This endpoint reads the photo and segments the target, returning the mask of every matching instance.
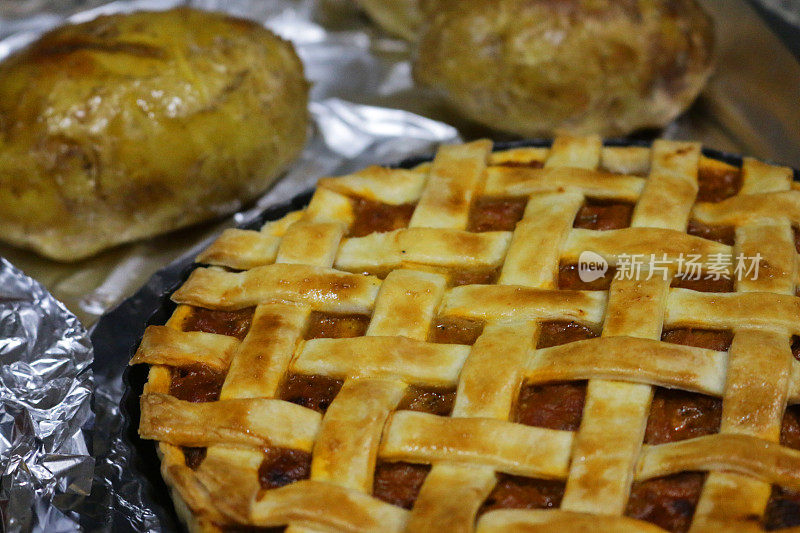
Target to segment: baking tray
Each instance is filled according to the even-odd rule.
[[[313,85],[314,106],[331,98],[390,111],[400,110],[454,126],[465,141],[488,136],[500,140],[513,140],[464,119],[434,93],[411,83],[409,45],[377,29],[351,0],[113,0],[0,0],[0,36],[15,34],[0,41],[0,57],[9,46],[78,11],[76,16],[83,20],[92,14],[86,10],[99,5],[103,11],[124,10],[137,6],[168,7],[179,3],[209,9],[219,9],[261,21],[293,41],[300,52]],[[663,130],[648,133],[672,139],[701,141],[703,145],[734,153],[744,153],[800,169],[800,64],[757,13],[751,0],[699,0],[716,21],[717,67],[705,90],[691,108]],[[120,246],[77,264],[57,264],[25,251],[0,244],[0,253],[29,275],[41,282],[87,326],[147,281],[150,275],[224,227],[235,225],[231,216],[220,221],[203,224],[145,241]],[[319,152],[324,143],[310,144],[304,155],[307,167],[302,159],[264,198],[263,207],[287,200],[309,187],[308,181],[294,178],[343,173],[346,168],[314,169],[331,154]],[[405,150],[391,161],[398,161],[414,152],[410,151],[408,130],[385,137],[383,148],[401,147]],[[369,160],[380,150],[364,150],[359,166],[387,159]],[[353,155],[346,155],[345,163],[354,162]],[[20,16],[2,18],[10,12]],[[788,0],[761,0],[775,3]]]
[[[124,367],[123,380],[125,390],[120,407],[122,422],[121,438],[130,453],[129,467],[136,481],[140,484],[142,497],[146,506],[152,511],[163,531],[181,531],[181,526],[173,507],[169,492],[160,474],[155,442],[140,439],[137,432],[139,424],[139,399],[148,374],[147,365],[127,366],[142,339],[145,328],[150,325],[163,325],[170,317],[176,306],[170,299],[171,294],[184,283],[196,266],[193,252],[174,262],[159,271],[137,292],[99,320],[92,333],[96,356],[94,366],[95,372],[106,375]],[[279,219],[288,213],[306,207],[313,193],[310,189],[289,201],[266,209],[258,219],[238,227],[257,231],[266,222]],[[703,155],[736,166],[741,166],[743,157],[712,149],[703,149]],[[495,144],[494,152],[521,147],[547,147],[552,143],[544,141],[518,141]],[[400,168],[411,168],[421,163],[432,161],[432,156],[408,159],[396,166]],[[648,141],[613,141],[604,142],[605,146],[650,146]],[[126,523],[115,523],[111,526],[114,531],[134,530]],[[800,181],[800,170],[794,169],[794,181]]]

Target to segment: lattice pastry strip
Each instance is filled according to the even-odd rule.
[[[450,462],[437,462],[426,479],[412,513],[409,525],[410,530],[431,530],[443,527],[450,530],[470,530],[480,505],[495,485],[494,470],[535,477],[564,477],[566,465],[544,447],[549,440],[564,438],[567,434],[546,430],[531,430],[501,422],[509,419],[513,398],[521,381],[520,373],[508,368],[515,363],[520,364],[538,333],[534,320],[541,319],[544,310],[533,308],[528,322],[514,322],[515,332],[508,331],[512,324],[498,315],[490,317],[485,333],[478,338],[463,371],[452,422],[442,427],[454,427],[459,417],[475,417],[487,413],[478,403],[468,401],[471,394],[490,401],[488,407],[495,410],[497,430],[477,426],[477,420],[469,418],[457,423],[463,427],[456,435],[472,434],[471,442],[445,446],[456,461],[458,454],[463,453],[481,459],[468,465]],[[596,164],[586,160],[579,146],[587,141],[580,139],[563,139],[552,148],[548,159],[559,160],[576,166]],[[512,358],[502,366],[486,367],[492,349],[502,342],[501,335],[518,345],[507,352]],[[387,434],[385,451],[390,453],[393,434],[406,434],[425,424],[425,416],[403,414],[403,419],[420,419],[415,424],[397,432],[395,424],[401,416],[396,414]],[[519,458],[516,462],[498,461],[504,454],[495,443],[481,442],[481,435],[502,433],[508,437],[503,445]],[[561,217],[553,227],[566,235],[582,199],[578,194],[564,198],[573,206],[566,213],[569,218]],[[508,254],[500,282],[509,277],[511,265],[518,265],[525,246],[524,240],[519,242],[516,253]],[[525,450],[534,450],[544,462],[527,471],[521,468]],[[518,233],[528,217],[532,219],[538,206],[545,205],[546,199],[530,198],[526,210],[526,216],[517,227]],[[553,278],[559,260],[557,255],[549,257],[550,264],[544,263],[549,279]],[[408,448],[417,454],[427,449],[435,451],[436,446],[415,442]],[[497,388],[490,392],[481,386],[475,372],[485,370],[484,380]],[[532,435],[541,434],[538,444],[525,441],[525,433]],[[446,434],[430,429],[420,434],[439,434],[438,440],[447,441]],[[483,450],[490,450],[498,448],[493,455],[479,454]],[[599,147],[599,138],[587,142]],[[447,457],[431,457],[432,460],[447,461]],[[518,271],[521,284],[527,275]],[[486,426],[491,423],[486,421],[479,424]],[[433,507],[427,502],[438,502]],[[472,425],[476,426],[473,430],[466,429]]]
[[[596,379],[589,381],[582,423],[577,438],[572,467],[562,503],[563,509],[600,514],[621,515],[625,509],[637,456],[643,439],[653,391],[649,385],[637,385]],[[658,141],[654,145],[650,176],[633,214],[632,227],[650,227],[681,230],[688,224],[688,208],[697,190],[697,164],[699,157],[699,146]],[[624,336],[659,338],[669,280],[655,278],[646,283],[638,281],[616,280],[612,282],[603,336]],[[634,310],[629,304],[633,300],[644,304]]]
[[[746,435],[774,442],[779,442],[783,415],[787,402],[792,359],[787,330],[774,326],[768,331],[746,327],[736,328],[730,350],[726,388],[724,396],[720,435]],[[770,483],[740,475],[722,472],[711,472],[708,476],[698,505],[692,531],[710,530],[735,521],[745,523],[763,515],[769,500],[771,489]],[[737,291],[760,291],[791,294],[797,261],[788,223],[776,226],[756,226],[751,224],[739,227],[736,231],[739,253],[763,252],[767,267],[761,278],[737,282]],[[762,180],[758,180],[759,167],[746,162],[744,182],[762,181],[765,187],[776,188],[780,185],[780,177],[766,171]],[[762,376],[771,376],[769,384],[752,374],[755,367]],[[754,250],[753,240],[761,239],[761,249]]]
[[[220,399],[249,398],[275,398],[312,309],[307,305],[262,304],[257,306],[247,335],[241,344],[232,361],[220,393]]]
[[[385,341],[399,335],[408,339],[421,340],[425,338],[436,307],[443,294],[445,282],[443,276],[399,270],[391,273],[384,282],[377,299],[372,320],[363,340],[311,341],[295,362],[294,369],[314,374],[342,376],[347,379],[328,410],[315,448],[311,469],[311,479],[331,482],[367,493],[371,492],[380,439],[386,420],[402,399],[408,384],[400,379],[405,370],[412,370],[404,376],[413,383],[415,376],[412,367],[415,357],[411,356],[415,343],[409,343],[409,351],[398,350],[394,340]],[[453,371],[458,372],[461,360],[455,352],[450,366],[422,365],[419,370],[434,370],[425,378],[454,380]],[[444,362],[448,360],[445,350],[437,350],[431,354]],[[404,323],[397,320],[399,314],[409,319]],[[333,364],[338,360],[341,366]],[[349,346],[332,347],[345,344]]]

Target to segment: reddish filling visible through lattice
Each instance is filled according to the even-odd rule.
[[[705,481],[705,473],[685,472],[678,474],[634,483],[627,506],[626,515],[653,523],[669,531],[682,532],[688,530]],[[645,435],[645,443],[656,445],[716,433],[720,428],[722,403],[719,399],[685,391],[656,388],[649,415]],[[685,328],[678,328],[662,332],[662,341],[722,351],[730,347],[732,336],[731,332]]]
[[[728,245],[733,245],[735,241],[735,228],[732,226],[718,226],[708,225],[693,219],[688,223],[687,234],[718,242]]]
[[[435,321],[429,332],[429,342],[444,344],[455,344],[470,345],[474,344],[483,331],[484,323],[479,321],[456,317],[442,317]]]
[[[655,389],[645,434],[645,443],[654,445],[678,441],[718,433],[721,422],[722,403],[720,399],[686,391],[661,388]]]
[[[464,285],[472,285],[477,284],[488,285],[495,284],[500,275],[500,268],[487,268],[489,269],[467,270],[456,270],[449,272],[448,280],[450,288]]]
[[[781,529],[800,525],[800,491],[795,491],[777,486],[773,486],[771,495],[766,510],[764,518],[764,528],[768,531]]]
[[[523,217],[528,199],[524,197],[520,198],[504,198],[482,197],[473,203],[470,213],[468,231],[475,232],[502,231],[514,231],[516,225]]]
[[[300,480],[308,478],[310,474],[311,454],[300,450],[276,447],[264,449],[265,456],[258,470],[258,477],[261,488],[266,490],[281,487]]]
[[[765,513],[764,522],[765,529],[772,530],[800,525],[800,491],[794,491],[777,486],[773,486],[772,493]],[[800,451],[800,405],[792,405],[787,407],[782,422],[780,444]],[[796,341],[791,348],[797,357],[798,346]]]
[[[441,416],[448,416],[452,411],[456,393],[455,389],[446,389],[414,386],[410,386],[407,391],[405,396],[398,406],[397,410],[407,410],[424,412]]]
[[[544,167],[544,162],[540,161],[533,160],[531,161],[505,161],[498,164],[496,166],[516,168],[530,168],[539,169]]]
[[[386,462],[377,464],[374,477],[373,490],[373,496],[388,503],[407,509],[411,509],[418,496],[423,483],[430,470],[430,465],[425,465],[400,462]]]
[[[732,276],[725,277],[720,276],[716,279],[711,278],[707,280],[708,274],[701,272],[699,276],[693,273],[674,277],[671,283],[671,287],[678,288],[688,289],[700,292],[710,292],[717,293],[734,291],[734,280]]]
[[[793,227],[793,233],[795,249],[797,253],[800,253],[800,228],[796,227]]]
[[[497,484],[485,501],[480,509],[479,514],[498,509],[546,509],[559,507],[564,494],[565,482],[561,481],[528,478],[501,473],[497,475]]]
[[[674,532],[684,532],[689,529],[702,489],[706,474],[698,472],[686,472],[635,483],[632,486],[625,513],[628,516],[653,523],[662,528]]]
[[[537,348],[545,348],[597,337],[598,333],[586,326],[574,321],[562,320],[560,321],[548,321],[540,323],[540,329],[537,344]]]
[[[193,307],[190,313],[185,319],[182,325],[182,331],[197,331],[230,336],[243,340],[250,328],[255,309],[253,307],[244,309],[232,311],[224,311]]]
[[[521,388],[516,407],[512,420],[527,425],[558,430],[575,431],[579,428],[585,401],[586,391],[586,381],[573,382],[553,383],[541,385],[525,385]]]
[[[377,232],[387,232],[408,227],[415,208],[417,204],[409,204],[393,205],[376,202],[362,198],[352,199],[354,219],[347,237],[362,237]]]
[[[697,201],[708,202],[719,202],[735,195],[740,191],[742,183],[740,169],[733,169],[714,167],[704,167],[699,168],[698,177],[698,188]]]
[[[793,405],[787,407],[782,423],[781,437],[780,441],[782,445],[795,449],[800,450],[800,405]]]
[[[311,375],[291,374],[286,378],[279,395],[281,399],[324,413],[333,401],[343,384],[343,380],[319,375]]]
[[[680,328],[666,329],[662,332],[661,341],[669,343],[721,351],[726,351],[730,348],[733,338],[732,332],[728,330],[714,330],[686,327],[688,328]]]
[[[558,277],[558,288],[562,290],[607,291],[616,274],[616,268],[611,266],[603,276],[595,280],[586,282],[580,279],[579,269],[577,264],[561,264],[559,268]]]
[[[578,212],[574,221],[573,227],[578,228],[605,231],[603,230],[609,230],[626,228],[630,226],[632,214],[634,208],[633,204],[608,200],[587,199]]]
[[[365,315],[353,314],[334,314],[315,311],[310,314],[307,328],[304,337],[306,340],[318,338],[347,338],[364,336],[369,325],[370,317]]]
[[[194,470],[198,468],[206,456],[207,450],[205,447],[182,447],[182,451],[184,454],[184,459],[185,465]]]
[[[177,367],[171,369],[171,378],[169,394],[181,400],[192,402],[210,402],[218,399],[226,375],[199,364],[188,367]]]

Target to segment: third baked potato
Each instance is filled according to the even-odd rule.
[[[462,114],[496,129],[527,136],[551,136],[554,132],[599,133],[607,136],[627,134],[639,128],[663,126],[688,107],[704,85],[712,65],[713,36],[711,20],[694,0],[428,0],[414,70],[417,81],[439,90]]]

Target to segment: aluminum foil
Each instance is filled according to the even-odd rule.
[[[800,26],[800,0],[759,0],[763,5],[785,20],[797,26]]]
[[[0,244],[0,253],[38,279],[88,326],[144,284],[153,273],[180,256],[192,255],[222,229],[252,220],[263,207],[282,202],[311,187],[320,176],[341,174],[372,164],[390,164],[412,156],[432,153],[436,144],[486,136],[499,140],[508,138],[465,120],[434,95],[412,84],[409,44],[381,32],[349,0],[0,0],[0,60],[63,21],[80,22],[101,14],[146,9],[162,9],[185,4],[256,19],[295,44],[312,84],[312,131],[307,149],[288,173],[255,206],[232,217],[151,240],[119,247],[77,264],[59,264]],[[126,443],[118,405],[123,393],[122,374],[129,356],[129,346],[103,350],[104,357],[94,363],[95,387],[92,451],[96,462],[90,495],[88,482],[91,465],[80,428],[92,420],[87,406],[90,351],[73,316],[62,339],[72,339],[76,349],[69,364],[43,347],[41,361],[25,360],[16,367],[4,365],[0,377],[14,385],[14,394],[29,394],[27,403],[10,403],[0,418],[0,445],[4,466],[0,498],[0,509],[7,530],[159,531],[165,527],[144,501],[143,487],[132,470],[133,455]],[[800,166],[800,84],[786,82],[800,79],[800,66],[744,0],[703,1],[716,20],[718,31],[718,71],[695,106],[659,134],[670,138],[699,139],[710,147]],[[92,336],[98,342],[112,340],[115,334],[101,323]],[[25,332],[48,316],[43,312],[28,311]],[[165,288],[158,274],[143,289],[155,295]],[[0,339],[11,338],[10,346],[19,341],[0,323]],[[129,324],[143,324],[147,316],[128,316]],[[49,343],[61,335],[53,325],[47,336]],[[43,288],[30,282],[30,290],[44,296]],[[763,0],[784,6],[793,0]],[[56,345],[66,351],[68,341]]]
[[[88,426],[93,421],[90,407],[92,347],[87,333],[76,317],[41,286],[7,261],[0,257],[0,467],[0,514],[3,530],[9,532],[37,529],[51,531],[72,531],[77,524],[73,506],[90,492],[94,463],[88,448]]]

